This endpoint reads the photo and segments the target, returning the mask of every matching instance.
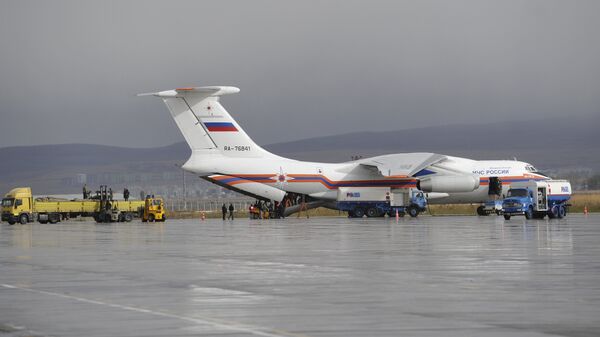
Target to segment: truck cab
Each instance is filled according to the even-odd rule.
[[[1,204],[1,219],[3,222],[7,222],[12,225],[18,222],[24,224],[34,221],[33,216],[33,200],[31,190],[29,187],[23,187],[10,190],[4,197]]]

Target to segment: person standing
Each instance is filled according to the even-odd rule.
[[[229,208],[229,219],[234,220],[234,207],[232,203],[230,203]]]
[[[128,201],[130,193],[128,189],[126,187],[123,192],[123,196],[125,201]]]
[[[225,220],[226,220],[227,211],[227,207],[226,207],[225,203],[223,203],[222,208],[222,219]]]

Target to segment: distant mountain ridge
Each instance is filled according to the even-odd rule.
[[[297,159],[334,161],[349,160],[353,154],[367,156],[399,152],[432,152],[478,159],[511,159],[516,158],[552,169],[572,167],[582,167],[600,170],[600,115],[575,119],[567,117],[525,122],[503,122],[475,125],[451,125],[440,127],[428,127],[396,131],[362,132],[337,135],[267,145],[265,148],[279,154],[287,154]]]
[[[515,157],[545,169],[585,169],[600,171],[600,115],[577,119],[557,118],[524,123],[506,122],[477,125],[454,125],[393,131],[351,133],[264,145],[267,150],[283,156],[303,160],[330,162],[348,161],[353,156],[360,155],[364,157],[397,152],[432,152],[478,159],[511,159]],[[179,183],[172,178],[182,175],[175,164],[180,165],[189,157],[191,152],[185,141],[168,146],[155,148],[130,148],[85,144],[22,146],[0,148],[0,192],[16,185],[36,185],[45,193],[68,193],[75,190],[74,186],[60,186],[79,173],[94,174],[102,177],[114,175],[127,175],[127,179],[136,174],[154,174],[153,183],[161,184],[170,179],[169,184]]]

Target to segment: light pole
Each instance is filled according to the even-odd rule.
[[[186,188],[185,175],[185,171],[180,165],[176,164],[173,165],[175,166],[182,170],[182,178],[183,196],[184,206],[184,210],[187,210],[186,193]]]

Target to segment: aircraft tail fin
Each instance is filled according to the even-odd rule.
[[[139,94],[138,96],[153,96],[160,97],[167,106],[176,123],[193,152],[207,152],[232,157],[254,157],[275,156],[256,144],[236,122],[220,103],[220,96],[239,92],[239,88],[224,86],[209,86],[205,87],[198,87],[182,88],[152,93]]]

